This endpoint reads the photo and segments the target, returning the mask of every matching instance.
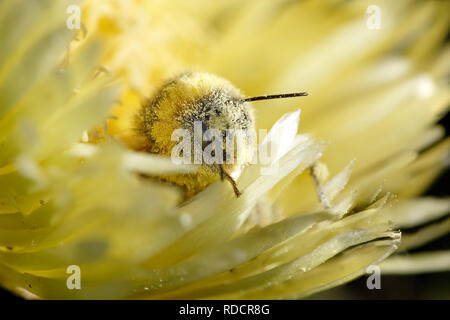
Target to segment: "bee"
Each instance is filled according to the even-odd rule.
[[[177,141],[172,138],[172,133],[178,129],[185,129],[191,136],[194,142],[195,124],[200,124],[202,133],[207,134],[209,129],[215,129],[225,137],[227,132],[233,129],[242,133],[236,136],[236,144],[241,146],[241,149],[235,148],[228,150],[229,145],[222,141],[220,145],[223,157],[222,162],[210,164],[202,163],[199,169],[193,173],[188,173],[151,177],[178,186],[183,190],[185,200],[190,198],[211,184],[219,179],[228,181],[231,185],[237,198],[241,193],[232,174],[251,160],[256,142],[255,122],[254,111],[251,105],[251,101],[302,96],[308,93],[298,93],[275,95],[268,95],[246,98],[241,91],[232,85],[229,81],[209,73],[187,72],[179,75],[165,83],[154,96],[144,103],[136,118],[135,128],[140,136],[144,138],[144,143],[141,151],[162,155],[170,157]],[[242,150],[240,161],[236,161],[238,150]],[[205,145],[204,140],[199,151],[203,152]]]

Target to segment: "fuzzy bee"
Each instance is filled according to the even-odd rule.
[[[254,113],[251,105],[251,101],[299,96],[303,96],[307,93],[298,93],[247,98],[236,88],[229,81],[208,73],[184,73],[167,82],[142,108],[136,119],[136,127],[138,132],[144,139],[143,151],[162,155],[170,157],[178,142],[172,138],[174,131],[182,129],[189,133],[193,151],[191,158],[192,162],[196,158],[203,159],[201,153],[205,152],[206,143],[202,139],[200,149],[194,145],[196,130],[195,126],[199,124],[201,129],[201,134],[214,141],[219,143],[223,157],[216,163],[209,164],[203,163],[195,173],[161,176],[154,178],[181,187],[186,200],[219,179],[229,181],[237,197],[241,193],[233,177],[233,173],[251,160],[256,142]],[[240,132],[233,137],[232,150],[225,140],[228,132]],[[224,139],[207,137],[211,129],[217,130]]]

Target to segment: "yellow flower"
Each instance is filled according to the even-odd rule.
[[[444,44],[450,14],[449,2],[378,1],[379,29],[369,25],[370,2],[253,0],[87,1],[81,6],[82,30],[77,35],[67,28],[67,8],[73,1],[17,0],[0,3],[0,245],[0,285],[26,297],[55,298],[228,298],[232,299],[299,298],[345,283],[365,273],[368,266],[381,264],[383,273],[450,269],[447,251],[405,257],[391,254],[419,246],[449,232],[449,199],[417,198],[447,164],[449,141],[436,122],[448,108],[449,92],[445,76],[449,68],[450,48]],[[140,178],[138,174],[170,174],[196,170],[190,166],[180,166],[163,157],[134,151],[137,143],[132,121],[143,100],[153,94],[162,81],[185,70],[206,71],[228,79],[248,96],[306,90],[310,95],[302,100],[268,101],[255,105],[258,129],[273,129],[261,146],[278,146],[279,154],[271,164],[279,169],[273,174],[262,174],[263,164],[247,165],[237,181],[243,194],[237,199],[229,185],[217,181],[186,203],[178,205],[180,193],[170,186]],[[72,284],[71,266],[79,267],[81,288],[70,289]],[[436,221],[401,239],[399,229],[417,227]],[[297,129],[301,109],[300,135]],[[273,138],[281,133],[283,140]]]

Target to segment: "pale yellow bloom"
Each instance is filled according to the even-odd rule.
[[[369,1],[286,1],[260,0],[86,1],[81,8],[83,29],[68,46],[75,34],[66,28],[68,1],[41,2],[25,0],[0,3],[0,243],[0,284],[16,293],[47,298],[300,298],[344,283],[364,274],[367,266],[380,264],[385,273],[439,270],[450,270],[447,251],[408,257],[389,255],[417,247],[449,232],[449,217],[401,238],[399,229],[417,227],[446,216],[450,207],[450,199],[417,198],[448,163],[449,141],[436,121],[447,110],[450,92],[445,77],[449,70],[450,50],[444,41],[449,21],[449,2],[378,1],[381,12],[380,30],[367,28]],[[274,163],[279,169],[274,175],[261,174],[262,164],[248,165],[237,181],[244,195],[236,199],[229,184],[217,182],[180,207],[177,189],[138,177],[135,173],[164,174],[194,170],[191,166],[175,166],[169,159],[133,151],[135,141],[132,120],[141,103],[168,77],[185,70],[207,71],[228,79],[248,96],[308,90],[308,99],[259,102],[256,106],[257,127],[282,132],[290,139]],[[66,269],[72,264],[81,267],[81,290],[68,290]],[[263,143],[278,143],[270,138]],[[316,185],[308,172],[313,171]]]

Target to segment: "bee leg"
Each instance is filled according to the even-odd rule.
[[[225,174],[224,176],[224,170],[222,165],[220,164],[219,163],[220,177],[222,182],[224,179]]]
[[[313,180],[318,198],[321,205],[326,209],[330,209],[331,205],[323,189],[322,185],[321,180],[316,172],[315,168],[315,164],[313,166],[309,168],[309,173]]]
[[[236,197],[238,197],[242,194],[241,193],[238,188],[235,180],[224,170],[222,165],[221,164],[219,165],[221,177],[222,181],[224,178],[228,180],[233,188]]]

